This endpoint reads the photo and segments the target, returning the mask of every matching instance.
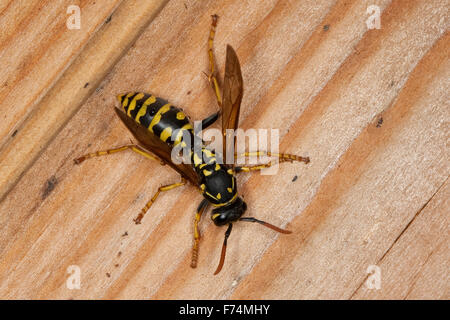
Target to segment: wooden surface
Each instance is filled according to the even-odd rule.
[[[0,298],[7,299],[199,299],[450,299],[449,209],[450,205],[449,99],[450,67],[449,4],[447,0],[299,1],[129,1],[125,0],[53,1],[32,0],[28,1],[1,1],[0,8],[0,204]],[[131,136],[113,113],[116,94],[139,90],[153,93],[184,109],[194,119],[201,119],[218,109],[204,73],[208,71],[207,42],[211,13],[220,15],[214,51],[222,75],[226,43],[235,47],[242,66],[245,90],[241,111],[241,128],[280,128],[280,151],[310,156],[311,164],[284,164],[275,176],[262,176],[257,173],[238,176],[239,189],[249,206],[248,214],[292,230],[292,235],[280,235],[257,225],[237,223],[230,237],[225,267],[217,277],[212,274],[218,262],[224,229],[215,227],[207,215],[202,221],[198,269],[189,268],[195,210],[201,198],[193,187],[181,187],[161,196],[138,227],[132,220],[159,186],[179,180],[174,170],[127,152],[74,165],[73,159],[85,153],[129,143]],[[80,5],[82,22],[80,31],[66,29],[67,5]],[[378,5],[381,12],[381,29],[367,29],[368,5]],[[69,265],[81,268],[81,289],[68,289]],[[379,267],[380,289],[370,289],[368,267]]]

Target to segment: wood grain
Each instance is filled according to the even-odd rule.
[[[120,1],[114,0],[109,0],[95,6],[95,1],[33,1],[10,1],[6,8],[3,8],[0,20],[0,27],[2,31],[0,39],[0,49],[2,53],[0,63],[2,67],[0,74],[0,97],[3,106],[10,106],[11,112],[5,112],[0,126],[0,146],[6,143],[5,139],[17,129],[38,102],[53,85],[71,62],[80,52],[90,38],[111,13]],[[69,16],[66,12],[69,5],[77,4],[83,13],[82,29],[78,30],[69,30],[66,25],[66,20]]]
[[[148,24],[159,10],[164,1],[145,2],[140,5],[132,1],[123,3],[115,12],[115,19],[111,22],[113,14],[104,20],[103,28],[96,33],[94,37],[70,66],[48,93],[36,106],[32,103],[23,104],[29,115],[21,120],[23,127],[17,125],[13,122],[9,123],[10,128],[16,128],[10,136],[6,136],[4,145],[0,149],[0,177],[0,199],[4,197],[36,158],[82,104],[92,93],[95,88],[99,88],[101,81],[117,60],[124,54],[124,50],[130,46],[142,28]],[[3,101],[2,105],[7,111],[8,101]],[[70,30],[65,32],[77,33],[85,28],[78,30]],[[58,14],[67,17],[64,10]],[[135,19],[126,19],[131,15]],[[9,120],[5,120],[6,125]]]
[[[450,66],[449,5],[447,1],[376,0],[369,3],[380,7],[382,28],[369,30],[366,24],[368,2],[359,0],[283,1],[108,1],[80,1],[83,25],[76,33],[65,28],[67,2],[34,1],[22,2],[11,1],[0,4],[0,105],[4,118],[0,126],[0,298],[7,299],[419,299],[446,299],[450,298],[449,265],[449,93]],[[247,174],[238,177],[239,188],[249,206],[247,213],[293,231],[292,235],[280,235],[252,224],[236,224],[230,237],[225,267],[217,277],[212,274],[218,261],[224,229],[215,227],[207,216],[202,221],[198,269],[189,268],[194,212],[201,198],[197,191],[187,186],[161,196],[138,227],[132,220],[159,186],[179,180],[174,170],[128,152],[90,160],[76,167],[72,159],[85,153],[129,143],[130,135],[114,114],[115,94],[139,90],[153,93],[184,109],[194,119],[201,119],[217,110],[214,95],[203,73],[208,71],[207,44],[210,17],[214,12],[220,16],[214,45],[219,74],[223,74],[226,43],[234,47],[241,62],[245,89],[241,112],[241,128],[279,128],[280,150],[311,157],[311,164],[284,164],[274,176]],[[81,289],[67,289],[68,267],[74,265],[81,269]],[[381,272],[381,289],[369,289],[367,267],[376,265]]]

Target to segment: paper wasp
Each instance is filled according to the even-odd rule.
[[[126,150],[131,150],[148,158],[162,161],[177,171],[181,176],[180,182],[160,187],[134,220],[136,224],[140,223],[145,214],[154,202],[160,193],[184,185],[188,182],[198,188],[204,198],[198,207],[194,222],[194,241],[192,255],[191,267],[196,268],[200,234],[198,226],[201,216],[210,204],[214,207],[210,216],[216,226],[228,225],[223,244],[219,264],[214,274],[219,273],[224,263],[227,241],[232,229],[232,223],[238,221],[255,222],[281,233],[292,233],[253,217],[242,217],[247,208],[246,203],[238,196],[236,178],[237,173],[263,169],[271,166],[273,162],[252,166],[238,166],[234,164],[222,164],[217,160],[215,150],[210,149],[203,143],[199,149],[187,143],[187,138],[194,139],[195,132],[192,124],[182,110],[172,105],[165,100],[143,92],[132,92],[117,96],[124,111],[115,107],[115,112],[141,145],[132,144],[113,149],[87,154],[74,161],[78,164],[89,158],[110,154]],[[212,23],[208,43],[208,50],[210,69],[209,80],[211,84],[221,111],[213,114],[202,121],[202,128],[205,129],[222,116],[222,131],[224,140],[222,153],[223,159],[227,159],[226,155],[234,152],[233,147],[236,143],[236,137],[227,135],[225,130],[230,129],[237,130],[240,107],[243,95],[243,82],[239,60],[233,48],[229,44],[227,48],[223,89],[221,93],[215,73],[214,58],[212,47],[218,16],[213,14]],[[301,161],[305,163],[309,163],[309,158],[288,154],[273,154],[259,151],[245,154],[244,156],[265,154],[270,157],[277,157],[280,162],[289,161]],[[185,163],[176,164],[172,161],[171,152],[174,147],[182,147],[190,156],[191,164]]]

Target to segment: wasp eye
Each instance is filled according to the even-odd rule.
[[[222,214],[218,213],[212,216],[212,219],[216,225],[222,225],[226,223],[227,223],[227,218],[226,214]]]

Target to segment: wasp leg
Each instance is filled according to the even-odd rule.
[[[222,99],[219,86],[217,79],[215,75],[215,60],[213,52],[213,45],[216,27],[217,25],[218,16],[216,14],[212,15],[212,22],[209,36],[208,41],[208,52],[210,68],[210,74],[208,77],[209,82],[210,82],[212,87],[214,90],[219,107],[221,107],[222,103]]]
[[[79,164],[86,160],[87,159],[100,156],[103,156],[123,151],[128,150],[132,150],[132,151],[144,156],[149,159],[160,161],[159,159],[146,151],[139,146],[134,144],[130,144],[132,145],[127,145],[112,149],[105,150],[87,154],[80,157],[76,159],[74,159],[75,164]]]
[[[199,242],[200,238],[200,233],[198,227],[201,217],[203,213],[207,207],[209,203],[206,199],[203,199],[197,209],[197,212],[195,216],[194,225],[194,243],[192,253],[191,265],[189,265],[193,268],[196,268],[197,264]]]
[[[254,156],[261,156],[278,157],[278,163],[285,162],[289,162],[298,161],[306,163],[306,164],[310,162],[309,157],[303,157],[295,155],[289,154],[284,154],[274,153],[263,151],[258,151],[254,152],[246,152],[240,155],[240,157],[245,156],[245,157]],[[275,162],[269,162],[269,163],[252,166],[243,166],[235,167],[235,172],[237,173],[242,172],[246,172],[260,170],[271,167]],[[235,158],[239,157],[235,153]]]
[[[202,120],[202,129],[205,129],[214,123],[218,118],[220,114],[220,112],[217,112]]]
[[[262,169],[271,167],[273,164],[272,162],[268,162],[270,163],[256,165],[254,166],[245,166],[235,167],[234,169],[236,173],[245,172],[255,171],[258,170],[262,170]]]
[[[242,153],[239,157],[261,156],[276,157],[277,157],[279,162],[291,162],[296,161],[303,162],[306,164],[310,162],[310,158],[308,157],[304,157],[291,154],[287,154],[273,153],[265,151],[258,151],[254,152],[248,152]],[[235,160],[238,156],[237,153],[236,155],[235,153]]]
[[[136,218],[135,217],[134,221],[136,224],[140,224],[142,219],[146,213],[155,201],[157,197],[158,197],[160,193],[166,191],[171,190],[180,186],[186,185],[186,181],[183,177],[181,181],[181,182],[168,185],[159,187],[158,190],[153,196],[147,203]]]

